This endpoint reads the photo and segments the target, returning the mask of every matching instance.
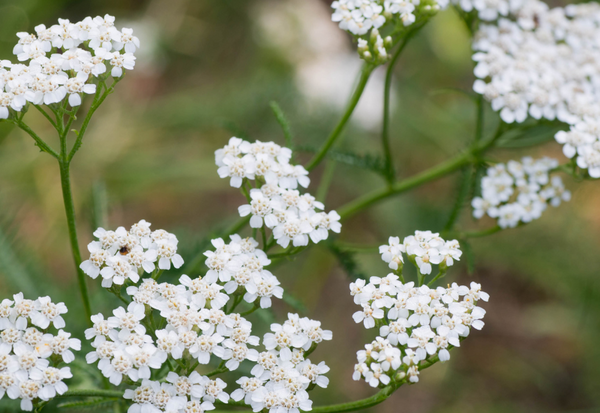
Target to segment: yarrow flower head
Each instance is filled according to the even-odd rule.
[[[243,299],[249,303],[256,303],[262,308],[271,307],[271,297],[282,298],[283,290],[277,278],[269,271],[264,268],[271,263],[264,251],[257,248],[258,244],[253,238],[242,238],[238,235],[232,235],[230,244],[226,244],[222,239],[211,240],[216,250],[205,252],[207,266],[209,270],[202,281],[189,281],[191,289],[195,282],[194,288],[198,289],[198,293],[202,294],[205,287],[199,283],[211,284],[220,283],[226,294],[232,294],[238,291],[243,292]]]
[[[242,377],[236,382],[241,386],[231,394],[231,398],[236,401],[244,400],[245,404],[250,405],[255,412],[266,409],[270,412],[300,413],[299,411],[311,411],[312,403],[307,392],[315,386],[326,388],[330,381],[324,375],[330,368],[323,362],[314,365],[305,355],[313,350],[321,342],[332,338],[331,331],[321,329],[320,322],[306,318],[301,318],[296,314],[288,314],[288,319],[283,325],[277,324],[272,324],[270,333],[265,334],[263,341],[266,351],[260,353],[255,365],[251,371],[252,377]]]
[[[472,282],[470,287],[458,285],[454,283],[446,288],[441,287],[431,288],[425,285],[418,287],[412,282],[402,283],[395,274],[390,274],[383,278],[373,276],[367,284],[363,279],[351,284],[350,289],[356,303],[363,308],[352,316],[357,323],[364,323],[366,328],[379,328],[379,336],[363,350],[358,351],[353,380],[363,379],[372,387],[384,386],[392,382],[396,384],[419,382],[419,368],[437,361],[446,361],[450,359],[449,349],[459,347],[461,341],[468,336],[471,327],[480,330],[484,324],[482,320],[486,311],[476,305],[479,300],[487,301],[489,297],[487,293],[483,292],[479,284]]]
[[[44,25],[36,25],[34,34],[24,32],[16,33],[19,40],[13,51],[19,63],[2,61],[0,65],[0,119],[8,119],[11,111],[20,112],[30,103],[36,105],[48,105],[58,103],[67,98],[70,106],[75,107],[81,105],[81,96],[87,94],[96,94],[98,84],[104,84],[110,75],[115,79],[121,78],[124,70],[132,70],[135,65],[135,52],[140,45],[139,39],[134,36],[131,29],[116,29],[114,17],[107,15],[103,17],[87,17],[82,21],[74,23],[64,19],[59,19],[58,23],[48,28]]]
[[[445,8],[448,2],[444,0],[337,0],[332,3],[333,12],[332,21],[339,23],[340,28],[351,33],[357,39],[359,55],[365,60],[377,64],[382,64],[388,61],[390,57],[390,50],[401,35],[406,34],[412,25],[428,18],[439,10]]]
[[[528,223],[540,217],[549,204],[555,207],[559,206],[562,201],[569,201],[571,197],[570,191],[566,190],[560,177],[551,175],[552,170],[558,166],[558,161],[550,158],[543,158],[536,160],[526,156],[520,162],[512,160],[505,164],[501,163],[488,168],[487,174],[481,179],[481,197],[476,197],[472,200],[473,212],[474,217],[479,219],[486,214],[495,219],[501,228],[513,228],[522,223]]]
[[[249,203],[238,207],[238,213],[243,217],[251,215],[250,224],[252,228],[269,228],[274,238],[281,247],[286,248],[291,244],[294,248],[308,246],[309,241],[316,243],[327,239],[330,231],[338,234],[341,230],[340,216],[334,211],[324,212],[324,205],[307,192],[303,194],[298,190],[298,186],[306,188],[310,182],[307,171],[300,165],[289,164],[293,152],[272,142],[258,142],[252,143],[233,137],[225,147],[216,151],[215,157],[219,175],[223,178],[229,177],[231,186],[240,188],[245,180],[256,180],[261,184],[260,188],[253,188],[247,194]]]
[[[600,7],[597,3],[576,4],[550,9],[543,1],[531,0],[512,2],[503,0],[494,2],[473,1],[472,6],[480,10],[480,16],[485,20],[499,20],[494,24],[481,24],[473,42],[476,80],[473,87],[476,92],[483,95],[506,123],[523,122],[530,116],[535,119],[559,120],[570,125],[570,132],[559,131],[554,138],[563,146],[564,154],[570,158],[575,158],[579,167],[587,170],[592,178],[600,178],[600,136],[597,123],[600,113],[598,75],[600,44],[597,40],[600,33]],[[461,4],[470,4],[470,0],[460,0]]]
[[[401,271],[404,262],[403,253],[406,253],[410,260],[415,263],[421,274],[426,275],[431,274],[432,269],[432,265],[440,265],[440,271],[445,272],[448,267],[453,265],[455,260],[458,261],[463,253],[457,240],[446,241],[440,237],[438,233],[433,233],[430,231],[416,231],[414,236],[407,236],[401,244],[398,237],[389,237],[389,245],[383,245],[379,247],[382,260],[387,263],[391,269]]]
[[[13,300],[5,299],[0,303],[0,399],[6,395],[12,399],[21,399],[21,411],[32,411],[34,402],[47,401],[66,392],[68,388],[64,380],[73,377],[69,368],[61,365],[71,363],[74,359],[73,350],[78,351],[81,347],[80,341],[63,330],[65,324],[61,314],[68,312],[64,303],[54,304],[49,297],[41,297],[35,300],[26,299],[21,293],[14,295]],[[50,328],[57,332],[49,332]]]
[[[307,392],[316,386],[326,387],[329,381],[324,375],[329,369],[324,363],[314,364],[304,355],[313,351],[320,342],[332,339],[332,332],[322,328],[320,322],[290,314],[283,324],[273,324],[263,339],[265,350],[259,354],[260,338],[252,334],[252,323],[233,310],[244,300],[254,309],[270,307],[272,297],[282,298],[283,291],[276,277],[266,269],[270,261],[254,239],[231,235],[229,244],[220,238],[212,241],[215,250],[205,253],[208,270],[203,277],[181,276],[178,284],[160,283],[153,278],[144,278],[139,284],[127,286],[126,291],[132,302],[125,307],[116,308],[109,317],[99,314],[92,316],[93,326],[84,332],[94,350],[85,355],[88,364],[96,364],[103,375],[114,385],[133,382],[136,388],[126,390],[124,397],[132,402],[128,412],[201,412],[214,409],[214,402],[227,403],[229,399],[243,400],[254,408],[267,409],[274,413],[308,411],[312,405]],[[96,232],[96,246],[110,256],[121,254],[124,248],[150,250],[158,241],[171,239],[172,235],[162,230],[151,232],[149,223],[141,221],[129,231],[121,228],[114,232],[102,230]],[[252,362],[251,377],[243,377],[237,381],[239,388],[230,390],[224,381],[213,376],[219,373],[237,370],[243,362]],[[202,375],[195,369],[216,361],[219,366],[214,374]],[[164,379],[159,378],[166,364],[179,366],[176,372],[171,370]]]
[[[87,245],[91,256],[81,264],[80,268],[89,276],[95,280],[101,274],[103,287],[110,288],[113,284],[122,285],[128,280],[137,283],[141,274],[146,273],[150,274],[157,270],[169,270],[172,264],[175,268],[180,268],[184,262],[182,258],[177,252],[178,241],[176,236],[163,230],[150,231],[150,222],[142,220],[132,226],[128,232],[124,227],[120,227],[115,231],[98,228],[93,234],[98,240]]]

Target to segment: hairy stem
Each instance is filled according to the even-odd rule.
[[[309,162],[306,166],[306,169],[310,171],[316,167],[322,160],[340,135],[351,116],[358,103],[373,70],[376,67],[368,63],[363,66],[359,81],[349,101],[345,112],[340,121],[319,150]]]

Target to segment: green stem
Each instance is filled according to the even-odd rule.
[[[438,179],[451,173],[459,169],[468,164],[476,162],[483,153],[495,144],[495,143],[506,130],[506,124],[501,122],[495,135],[488,140],[475,143],[462,153],[429,169],[404,180],[387,187],[375,190],[360,197],[344,205],[337,210],[342,220],[346,219],[375,203],[394,195],[402,193],[428,182]]]
[[[477,99],[477,114],[476,123],[475,138],[475,142],[480,141],[483,135],[484,117],[484,112],[483,95],[479,95]]]
[[[57,125],[56,123],[51,117],[43,108],[38,105],[33,105],[52,125],[55,129],[57,129]]]
[[[445,276],[447,271],[442,271],[440,270],[436,276],[427,284],[429,286],[433,285],[434,282],[441,278]]]
[[[336,412],[339,413],[360,410],[375,406],[384,401],[397,389],[395,387],[390,385],[382,389],[374,395],[368,398],[352,402],[316,407],[311,410],[312,413],[332,413]]]
[[[123,391],[112,390],[108,390],[88,389],[80,390],[74,389],[76,390],[69,390],[62,395],[56,395],[57,398],[76,397],[94,397],[117,398],[122,398],[124,393]]]
[[[321,202],[325,202],[329,188],[331,184],[335,172],[336,166],[336,162],[332,160],[327,160],[325,167],[316,195],[316,199]]]
[[[346,219],[375,203],[391,196],[399,194],[426,183],[440,178],[461,168],[471,162],[472,156],[471,151],[467,151],[440,164],[416,175],[387,187],[372,191],[350,202],[338,209],[341,219]]]
[[[91,326],[91,310],[86,282],[86,276],[80,268],[81,261],[81,255],[78,243],[75,216],[75,212],[70,179],[70,164],[64,160],[59,161],[60,170],[61,184],[66,215],[73,258],[77,273],[79,287],[84,307],[84,311],[88,322]]]
[[[495,226],[485,230],[458,233],[454,236],[459,239],[476,238],[483,237],[494,234],[502,230],[503,229],[499,226],[497,225]]]
[[[335,244],[337,248],[343,251],[358,253],[378,253],[379,245],[360,245],[341,242],[336,242]]]
[[[394,67],[403,50],[410,39],[416,32],[415,30],[405,37],[396,51],[393,55],[388,65],[385,81],[384,92],[383,124],[382,129],[382,143],[385,160],[385,172],[388,183],[392,184],[395,179],[395,172],[389,136],[390,114],[390,108],[391,86]]]
[[[373,65],[367,63],[363,67],[359,81],[354,92],[351,97],[345,112],[340,121],[320,149],[308,163],[305,167],[309,171],[315,168],[323,159],[330,148],[338,138],[352,114],[357,105],[364,90],[371,74],[375,67]]]
[[[97,87],[97,91],[92,104],[78,132],[76,140],[70,152],[67,157],[67,161],[70,163],[73,157],[78,150],[82,146],[82,141],[90,121],[93,115],[100,105],[103,103],[107,96],[113,92],[116,85],[120,80],[122,78],[115,78],[112,84],[102,94],[102,88],[100,83]]]
[[[40,150],[49,154],[58,160],[60,159],[60,155],[55,151],[47,144],[28,126],[20,120],[16,120],[12,122],[27,133],[33,138]]]
[[[475,169],[473,166],[467,166],[463,168],[463,175],[460,179],[460,183],[458,188],[458,192],[455,203],[449,217],[447,222],[443,230],[444,233],[449,231],[453,229],[456,222],[459,217],[460,213],[471,190],[471,186]]]

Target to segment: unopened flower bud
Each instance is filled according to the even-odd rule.
[[[403,371],[401,371],[397,373],[394,378],[394,381],[398,382],[403,380],[406,376],[406,373]]]
[[[371,32],[371,42],[376,42],[379,37],[379,31],[375,28],[373,28]]]

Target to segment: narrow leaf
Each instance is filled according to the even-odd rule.
[[[331,251],[337,258],[341,266],[350,278],[354,280],[359,279],[368,279],[368,276],[362,272],[355,258],[355,253],[350,252],[342,250],[334,244],[330,244],[329,247]]]
[[[474,274],[475,268],[475,264],[473,251],[471,245],[468,241],[464,240],[460,241],[462,247],[465,254],[464,255],[466,259],[467,267],[467,273],[472,276]]]
[[[95,399],[80,401],[68,402],[59,404],[57,407],[61,408],[70,409],[77,409],[81,410],[83,409],[90,410],[94,410],[102,408],[107,408],[113,405],[118,399],[95,398]]]
[[[369,170],[385,177],[387,172],[385,161],[381,156],[369,154],[361,155],[348,151],[335,150],[333,149],[328,152],[328,158],[337,162],[360,168]]]
[[[301,300],[285,291],[282,300],[292,308],[298,312],[302,313],[306,313],[307,311],[306,307],[302,302]]]
[[[270,101],[270,106],[275,116],[283,131],[285,138],[287,148],[293,149],[293,139],[290,126],[285,115],[276,101]]]

